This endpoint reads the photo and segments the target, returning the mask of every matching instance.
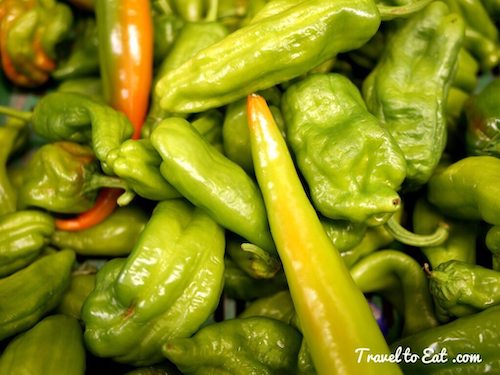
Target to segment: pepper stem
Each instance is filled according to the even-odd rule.
[[[217,20],[218,11],[219,5],[219,0],[210,0],[209,3],[209,9],[205,18],[205,21],[208,22],[213,22]]]
[[[426,235],[417,234],[409,231],[402,226],[393,215],[384,225],[388,232],[398,241],[404,244],[417,247],[424,247],[439,246],[447,240],[449,231],[448,226],[444,223],[440,223],[434,233]]]
[[[24,111],[17,109],[9,107],[4,106],[0,106],[0,114],[2,114],[8,116],[27,122],[31,120],[33,113],[29,111]]]
[[[399,6],[393,6],[385,5],[378,3],[377,6],[382,20],[385,21],[391,20],[397,18],[408,16],[419,11],[424,8],[434,0],[413,0],[407,4]]]

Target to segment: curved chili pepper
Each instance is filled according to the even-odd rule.
[[[247,97],[248,118],[253,159],[258,182],[263,194],[271,229],[286,275],[305,339],[310,348],[311,355],[318,374],[346,373],[381,374],[401,373],[397,364],[382,363],[375,364],[363,361],[358,362],[357,348],[369,348],[370,352],[389,353],[389,349],[365,298],[352,279],[339,254],[324,231],[319,219],[304,190],[285,142],[264,99],[260,96],[253,94]]]

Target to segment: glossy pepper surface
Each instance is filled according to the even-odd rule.
[[[275,252],[274,244],[269,230],[264,202],[258,187],[254,180],[239,166],[226,157],[203,138],[185,119],[173,117],[162,121],[151,135],[151,142],[163,160],[160,169],[162,175],[171,184],[185,197],[195,205],[202,208],[221,225],[243,237],[248,241],[271,253]]]
[[[78,231],[74,231],[56,230],[50,238],[50,243],[55,246],[62,249],[67,248],[74,250],[78,255],[93,256],[122,256],[130,253],[146,224],[149,219],[149,215],[141,208],[130,206],[118,207],[108,218],[92,227]]]
[[[0,279],[0,298],[3,302],[0,306],[0,340],[30,328],[40,320],[43,316],[56,307],[69,284],[71,271],[75,261],[75,253],[69,250],[65,250],[42,256],[26,267],[5,278]]]
[[[0,357],[0,373],[5,374],[65,374],[84,375],[86,365],[86,356],[82,338],[82,329],[76,319],[61,314],[47,316],[29,330],[15,337],[7,346]]]
[[[366,362],[358,363],[354,349],[364,346],[377,353],[388,353],[389,349],[381,332],[362,293],[355,284],[337,251],[325,233],[315,211],[305,193],[284,140],[263,98],[256,95],[249,95],[248,100],[248,117],[254,163],[257,179],[263,194],[271,229],[285,272],[291,293],[305,339],[309,347],[315,368],[320,375],[325,374],[352,372],[375,373],[401,373],[397,365],[387,363],[374,365]],[[349,316],[345,316],[345,311],[349,311]]]
[[[73,16],[71,10],[66,4],[53,0],[4,0],[1,5],[1,11],[2,15],[0,23],[0,47],[2,67],[7,78],[17,85],[24,87],[37,87],[47,82],[50,77],[50,72],[56,68],[56,46],[67,37],[73,22]]]
[[[55,312],[81,320],[81,310],[84,302],[88,296],[93,290],[95,286],[96,274],[92,272],[86,273],[78,273],[78,271],[74,271],[71,276],[71,280],[69,286],[61,298],[59,303],[56,308]]]
[[[278,320],[260,316],[244,318],[237,318],[208,325],[202,328],[191,338],[181,338],[170,340],[163,346],[163,354],[178,367],[185,374],[242,374],[273,374],[296,373],[296,361],[302,337],[296,329]]]
[[[350,80],[339,74],[314,74],[287,89],[282,99],[282,109],[286,124],[287,140],[293,151],[299,168],[308,184],[314,206],[326,217],[360,223],[381,224],[400,208],[400,198],[397,192],[406,175],[406,162],[398,145],[374,116],[369,113],[358,90]]]
[[[363,83],[363,96],[370,112],[374,114],[388,130],[402,150],[407,163],[407,174],[405,185],[409,188],[416,188],[427,182],[437,165],[445,146],[446,138],[446,128],[445,105],[449,88],[452,82],[458,56],[464,37],[464,24],[458,15],[450,13],[448,7],[443,2],[435,1],[430,4],[422,11],[413,15],[396,31],[390,41],[385,44],[385,49],[376,66]]]
[[[44,212],[36,210],[24,210],[14,212],[0,216],[0,277],[5,277],[28,265],[38,257],[44,247],[49,243],[49,239],[55,230],[53,217]]]
[[[206,321],[216,308],[222,291],[223,276],[224,230],[204,213],[183,200],[170,200],[159,203],[128,259],[115,258],[106,263],[97,274],[96,287],[83,304],[82,317],[86,327],[84,335],[87,346],[92,352],[101,357],[113,357],[116,361],[142,365],[156,363],[162,359],[161,346],[167,339],[190,336]]]
[[[99,172],[99,165],[91,148],[74,142],[60,141],[43,145],[37,149],[27,163],[24,174],[23,183],[18,195],[18,203],[21,208],[38,207],[59,213],[76,213],[85,211],[93,206],[99,188],[105,186],[126,188],[125,184],[118,178],[104,175]]]
[[[421,359],[427,348],[429,361],[431,355],[441,353],[444,349],[446,352],[446,363],[425,363],[421,360],[411,363],[400,362],[405,374],[441,374],[446,373],[471,375],[498,371],[499,367],[500,340],[498,340],[498,333],[500,329],[500,307],[492,307],[482,312],[457,319],[449,323],[406,337],[391,344],[391,348],[394,352],[399,346],[404,350],[409,347],[410,352],[419,354]],[[480,359],[470,363],[461,363],[453,361],[459,353],[464,353],[465,348],[468,353],[480,355]]]

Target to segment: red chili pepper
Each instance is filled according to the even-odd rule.
[[[95,9],[99,38],[99,49],[101,74],[105,98],[112,107],[125,113],[134,126],[133,139],[140,139],[141,129],[148,110],[150,92],[152,81],[153,57],[153,34],[152,17],[149,0],[96,0]],[[116,201],[123,191],[114,189],[103,189],[99,193],[95,206],[90,210],[73,219],[61,220],[56,220],[56,228],[64,230],[81,230],[97,224],[107,218],[117,206]]]

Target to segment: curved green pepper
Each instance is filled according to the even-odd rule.
[[[172,117],[162,121],[151,135],[151,142],[161,156],[163,161],[160,168],[161,174],[170,183],[185,197],[195,205],[202,208],[221,225],[261,248],[271,253],[275,253],[274,243],[269,230],[263,199],[256,183],[243,169],[223,155],[211,145],[184,119]]]
[[[79,320],[81,319],[81,310],[84,302],[93,290],[95,286],[96,277],[95,273],[74,273],[71,276],[70,285],[61,298],[60,302],[56,308],[56,312],[72,317]]]
[[[30,207],[40,207],[56,213],[79,213],[90,209],[94,204],[98,189],[102,187],[118,187],[128,189],[123,181],[115,177],[106,176],[99,173],[99,166],[91,148],[74,142],[61,141],[45,144],[36,150],[26,165],[23,177],[23,184],[18,193],[18,206],[23,209]]]
[[[202,328],[190,338],[179,338],[167,341],[163,348],[164,355],[171,361],[185,374],[213,374],[236,375],[259,374],[289,374],[296,373],[296,361],[302,337],[298,331],[287,324],[275,319],[254,316],[246,318],[237,318],[208,325]]]
[[[394,352],[398,347],[405,351],[407,347],[409,352],[419,355],[419,359],[415,362],[403,361],[400,364],[405,374],[411,375],[426,374],[434,375],[443,374],[459,374],[468,375],[488,373],[496,373],[500,368],[500,341],[497,334],[500,330],[500,307],[492,307],[482,312],[457,319],[449,323],[406,337],[391,344],[391,348]],[[475,355],[475,361],[471,360],[466,363],[456,361],[457,355],[465,353]],[[443,362],[431,362],[433,357],[438,360],[443,357],[440,353],[445,353]]]
[[[27,329],[33,326],[47,313],[56,307],[70,283],[70,275],[75,259],[75,252],[68,250],[50,253],[41,257],[26,267],[7,277],[0,279],[0,321],[0,340]]]
[[[54,219],[46,213],[40,211],[30,210],[11,212],[0,217],[0,277],[4,277],[26,266],[39,256],[42,250],[49,242],[50,237],[54,232]]]
[[[404,325],[402,335],[406,336],[438,325],[434,312],[431,298],[428,287],[426,276],[419,263],[414,259],[408,255],[402,252],[394,250],[379,250],[359,260],[350,270],[351,275],[357,286],[365,293],[386,291],[391,289],[400,287],[402,291],[404,302]]]
[[[146,224],[149,219],[149,215],[142,209],[138,207],[126,206],[128,207],[119,207],[104,221],[89,228],[78,231],[72,231],[56,230],[50,238],[50,243],[55,246],[62,249],[67,248],[74,250],[78,255],[93,256],[105,256],[109,257],[126,255],[130,253]]]
[[[500,77],[489,82],[480,92],[470,97],[464,104],[464,111],[467,125],[466,136],[466,147],[468,155],[487,155],[500,157]]]
[[[437,165],[446,144],[446,126],[445,105],[449,88],[452,83],[456,66],[464,35],[464,24],[458,15],[450,13],[448,7],[442,1],[434,1],[422,11],[409,18],[391,37],[376,66],[363,83],[363,94],[368,108],[382,123],[388,130],[402,150],[407,163],[406,189],[415,189],[427,182]]]
[[[500,304],[500,272],[491,269],[457,260],[450,260],[440,264],[429,273],[429,289],[439,307],[451,316],[459,317],[471,314],[495,305]]]
[[[0,358],[0,373],[5,374],[61,374],[84,375],[86,365],[86,355],[82,337],[82,329],[76,319],[63,315],[51,315],[42,320],[29,330],[17,336],[7,345]]]
[[[498,198],[500,194],[500,159],[492,156],[468,156],[446,167],[439,168],[429,181],[427,188],[427,197],[430,203],[434,204],[445,214],[455,218],[469,220],[483,220],[491,224],[500,225],[500,202]]]
[[[406,169],[404,157],[397,144],[374,116],[369,113],[357,88],[345,77],[339,74],[314,74],[288,88],[282,99],[282,109],[286,124],[287,139],[296,157],[298,166],[308,184],[314,206],[326,217],[376,225],[382,224],[388,217],[399,209],[401,199],[397,192],[406,175]]]
[[[84,335],[88,349],[99,356],[137,365],[148,365],[162,360],[161,346],[167,339],[190,336],[208,319],[217,306],[223,288],[223,272],[224,236],[223,229],[199,209],[182,200],[169,200],[158,203],[151,218],[142,233],[132,252],[127,259],[115,258],[104,265],[97,274],[96,287],[83,304],[82,317],[86,327]]]

